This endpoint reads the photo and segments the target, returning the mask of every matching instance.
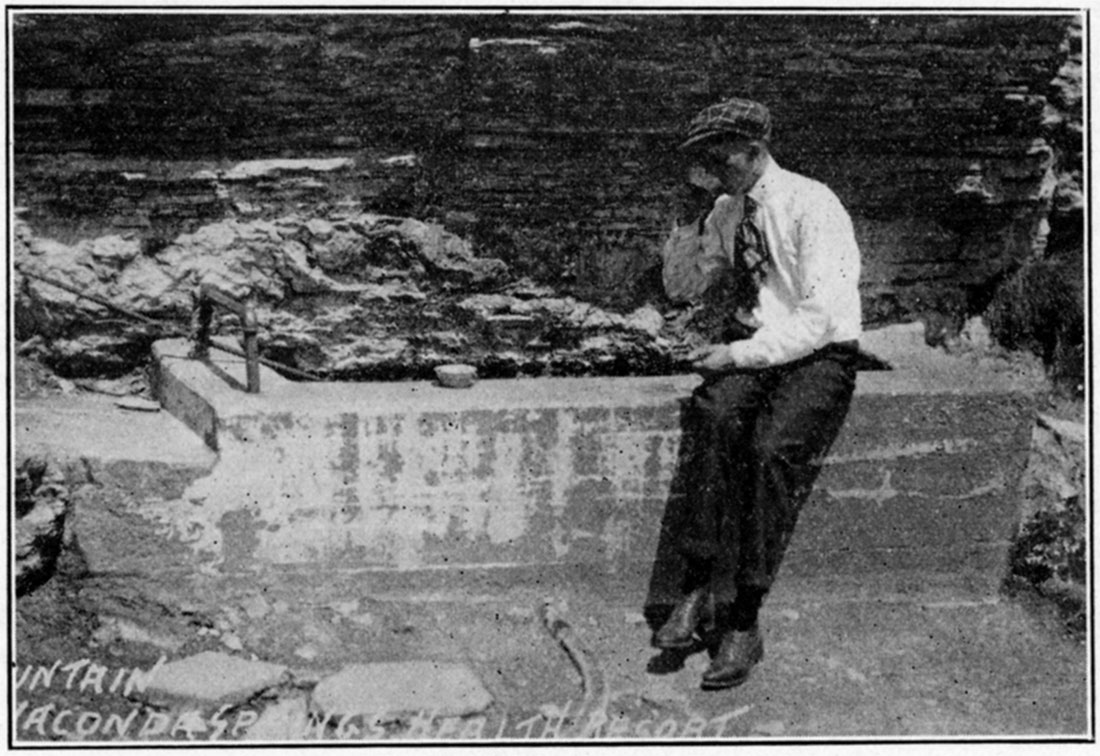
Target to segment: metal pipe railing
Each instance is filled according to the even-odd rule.
[[[260,359],[258,349],[258,321],[252,301],[241,302],[220,291],[213,284],[203,283],[198,290],[198,301],[197,326],[195,334],[195,346],[191,355],[200,359],[208,359],[211,345],[211,327],[215,304],[236,314],[240,318],[243,335],[248,393],[260,393]]]
[[[41,281],[66,291],[79,298],[85,299],[120,313],[132,319],[161,330],[163,336],[195,339],[195,334],[182,331],[176,324],[148,317],[98,296],[90,294],[69,284],[46,275],[28,270],[25,266],[17,262],[13,268],[23,276]],[[320,376],[261,357],[256,356],[255,362],[286,373],[311,381],[319,381],[324,380]],[[209,341],[209,320],[206,321],[206,340],[201,350],[192,348],[192,354],[201,351],[204,357],[208,356],[208,350],[212,349],[242,358],[249,358],[246,352]]]

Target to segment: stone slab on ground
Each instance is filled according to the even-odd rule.
[[[182,699],[212,702],[241,702],[266,689],[279,684],[287,671],[286,666],[259,661],[252,661],[214,651],[206,651],[196,655],[170,662],[156,668],[151,672],[143,696],[152,699]]]
[[[336,674],[322,680],[313,691],[312,701],[326,716],[391,715],[407,712],[427,712],[439,717],[453,717],[481,713],[490,706],[493,699],[475,673],[466,664],[429,661],[407,661],[348,665]]]
[[[248,728],[245,739],[251,741],[291,742],[306,739],[309,729],[309,721],[308,702],[304,695],[281,699],[264,709],[255,724]]]

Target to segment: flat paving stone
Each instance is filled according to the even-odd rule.
[[[167,663],[153,671],[145,689],[145,696],[153,699],[162,698],[188,699],[206,701],[246,700],[256,693],[280,683],[287,670],[286,666],[259,661],[251,661],[219,652],[207,651],[190,657]]]
[[[312,702],[328,716],[380,715],[407,712],[428,712],[440,717],[457,717],[482,712],[491,705],[493,698],[473,671],[464,664],[429,661],[406,661],[346,665],[340,672],[321,681],[313,691]]]
[[[308,701],[303,697],[294,697],[280,700],[264,709],[258,720],[247,731],[244,739],[252,741],[267,741],[286,742],[306,739],[309,733],[309,722]]]

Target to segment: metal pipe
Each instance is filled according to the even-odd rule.
[[[256,357],[258,363],[277,370],[309,380],[322,383],[324,379],[314,374],[273,361],[263,357]],[[212,341],[208,344],[208,348],[242,358],[248,360],[248,355],[243,351],[234,348],[221,345]]]
[[[236,314],[240,318],[244,339],[244,349],[246,368],[246,392],[251,393],[260,393],[259,357],[257,343],[258,326],[254,307],[250,301],[242,302],[222,292],[211,284],[202,283],[198,290],[199,324],[197,336],[198,345],[197,354],[205,351],[210,341],[210,322],[212,318],[212,309],[215,304],[225,308]]]
[[[209,355],[209,349],[211,341],[211,332],[213,312],[213,301],[200,297],[194,316],[192,335],[195,343],[191,351],[191,357],[198,359],[207,359]]]
[[[258,344],[258,324],[255,309],[252,303],[248,301],[245,305],[244,312],[241,319],[244,336],[244,349],[246,356],[246,369],[248,393],[258,393],[260,384]]]
[[[70,285],[43,275],[25,270],[20,263],[15,263],[14,268],[22,275],[39,280],[121,313],[131,318],[159,328],[166,329],[166,335],[190,339],[191,335],[180,330],[172,324],[157,320],[140,314],[102,298],[82,291]],[[320,376],[258,356],[255,361],[266,366],[304,379],[318,382],[323,380]],[[204,346],[248,360],[248,355],[244,352],[209,341]]]
[[[206,298],[223,307],[230,310],[243,318],[247,315],[249,305],[241,302],[223,292],[212,284],[208,283],[202,283],[199,288],[200,298]]]
[[[20,264],[16,264],[14,269],[22,275],[42,281],[86,299],[119,312],[132,318],[157,327],[172,329],[172,325],[140,314],[102,298],[82,291],[68,284],[37,273],[30,272],[22,268]],[[187,337],[187,334],[177,330],[170,330],[169,335]]]

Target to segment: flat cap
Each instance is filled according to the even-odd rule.
[[[722,135],[732,135],[750,139],[766,139],[770,137],[772,122],[768,109],[761,103],[747,99],[734,98],[705,108],[692,120],[688,128],[687,139],[679,146],[679,150],[685,150],[705,140]]]

